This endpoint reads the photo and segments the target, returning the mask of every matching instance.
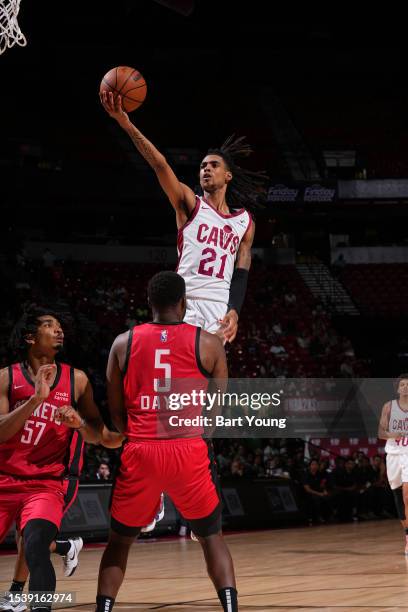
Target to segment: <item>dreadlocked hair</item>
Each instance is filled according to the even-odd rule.
[[[229,205],[233,208],[239,208],[244,207],[250,209],[262,208],[262,199],[266,192],[265,184],[268,179],[267,174],[263,171],[253,171],[243,168],[236,163],[236,160],[248,157],[253,151],[249,143],[245,142],[246,136],[237,137],[233,134],[227,138],[220,148],[213,148],[208,150],[207,154],[216,155],[221,156],[232,174],[232,180],[228,183],[227,192]]]

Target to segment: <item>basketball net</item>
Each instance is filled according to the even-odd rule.
[[[27,41],[24,35],[21,31],[17,21],[17,16],[19,12],[21,0],[0,0],[0,56],[7,48],[11,48],[15,44],[26,47]]]

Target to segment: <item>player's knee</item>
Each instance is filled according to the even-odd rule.
[[[405,520],[405,508],[407,504],[408,500],[408,498],[405,502],[403,489],[404,488],[400,487],[396,489],[393,489],[392,492],[394,497],[395,505],[397,510],[398,518],[403,521]]]
[[[23,536],[25,555],[28,566],[34,566],[39,563],[40,563],[41,559],[50,555],[49,547],[57,532],[57,527],[52,523],[48,521],[40,519],[36,519],[28,522],[24,530]]]
[[[22,543],[22,536],[20,531],[18,530],[16,530],[15,535],[15,539],[18,550],[19,549]]]
[[[222,528],[221,505],[220,502],[209,516],[199,519],[188,519],[192,531],[199,541],[205,540],[213,536],[220,536]]]
[[[112,517],[111,518],[111,529],[109,535],[109,543],[125,546],[129,546],[133,543],[134,539],[138,537],[141,531],[141,527],[130,527],[121,523]]]
[[[218,533],[210,535],[204,536],[197,536],[197,538],[199,542],[202,546],[204,548],[211,547],[211,548],[218,545],[218,543],[223,541],[222,533],[220,530]]]

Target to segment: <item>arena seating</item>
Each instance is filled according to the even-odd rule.
[[[370,95],[368,88],[364,93],[358,92],[353,96],[351,91],[327,88],[318,88],[318,93],[309,92],[307,100],[290,93],[283,94],[282,100],[293,121],[316,158],[320,158],[323,150],[356,150],[358,166],[366,169],[367,178],[405,178],[408,174],[408,156],[401,153],[407,150],[407,140],[406,133],[400,129],[399,107],[403,108],[403,96],[395,96],[393,104],[389,104],[389,95],[377,90]],[[378,129],[378,125],[387,126],[387,129]]]
[[[374,316],[400,317],[406,315],[408,311],[408,267],[404,264],[366,264],[362,265],[347,265],[341,273],[340,279],[364,315]]]
[[[322,305],[317,303],[293,265],[268,266],[255,258],[249,279],[247,298],[242,314],[237,339],[228,350],[230,377],[337,377],[347,375],[340,369],[345,359],[356,376],[368,374],[368,365],[356,358],[349,340],[337,334],[329,314]],[[165,266],[161,264],[134,264],[55,262],[53,266],[45,267],[39,262],[27,261],[12,277],[14,281],[2,304],[3,320],[9,323],[1,328],[3,350],[0,356],[3,366],[9,362],[9,355],[5,349],[16,304],[33,301],[40,303],[50,294],[70,316],[72,324],[68,332],[68,350],[73,363],[87,370],[92,380],[98,405],[107,414],[103,380],[108,351],[114,337],[129,326],[149,320],[145,291],[149,278]],[[115,451],[96,451],[90,446],[87,451],[84,474],[85,480],[91,480],[100,462],[105,460],[113,467],[117,460]],[[267,461],[262,460],[259,473],[266,472],[268,468]],[[251,476],[257,473],[257,466],[245,468]],[[229,454],[232,459],[238,450],[232,449]],[[251,452],[247,449],[243,451],[245,457]],[[282,467],[288,462],[284,457]],[[271,473],[277,473],[272,466]]]

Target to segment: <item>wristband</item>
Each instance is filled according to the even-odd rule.
[[[228,311],[232,309],[236,310],[239,316],[245,297],[248,279],[249,271],[243,268],[235,268],[232,277],[230,288],[228,306]]]

